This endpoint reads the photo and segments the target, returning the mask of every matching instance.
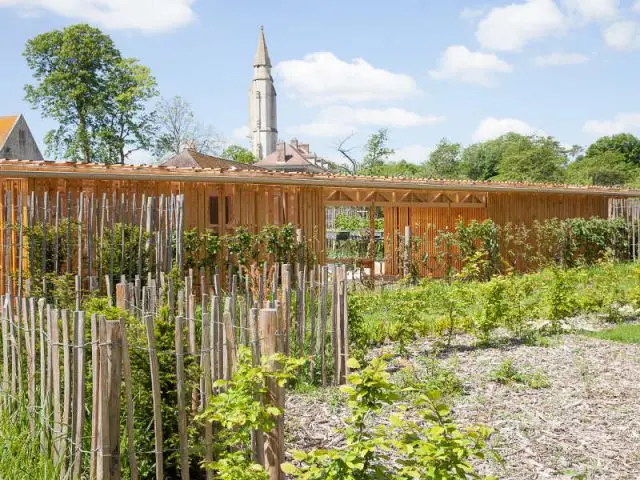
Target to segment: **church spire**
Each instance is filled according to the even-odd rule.
[[[261,66],[271,67],[271,62],[269,56],[265,38],[263,25],[260,28],[260,32],[256,54],[254,60],[254,67]]]
[[[271,63],[268,52],[263,28],[261,27],[258,41],[258,45],[253,66],[254,74],[249,90],[249,127],[251,131],[252,145],[252,150],[255,156],[261,160],[275,151],[278,133],[277,127],[276,100],[276,92],[273,79],[271,75]]]

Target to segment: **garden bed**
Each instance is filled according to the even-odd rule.
[[[490,458],[478,467],[482,472],[503,479],[585,478],[592,479],[640,479],[640,416],[637,409],[640,404],[640,345],[617,343],[572,334],[551,338],[548,346],[513,345],[500,348],[473,348],[471,337],[457,336],[455,348],[441,360],[443,366],[450,367],[463,383],[463,393],[453,398],[456,419],[460,425],[482,423],[495,429],[490,444],[502,458],[502,464]],[[334,432],[341,426],[346,410],[340,394],[334,388],[308,393],[291,393],[287,399],[286,418],[287,451],[293,449],[330,448],[340,444],[342,438]],[[549,387],[536,389],[519,383],[503,385],[491,379],[492,373],[506,360],[511,360],[518,371],[540,372],[549,382]],[[409,346],[410,358],[394,363],[412,368],[419,374],[425,360],[433,354],[431,342],[422,341]]]

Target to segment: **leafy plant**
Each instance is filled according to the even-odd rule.
[[[491,372],[490,376],[491,380],[504,385],[508,385],[514,383],[524,384],[534,389],[546,388],[550,386],[550,383],[547,376],[539,370],[532,372],[533,373],[519,371],[514,365],[512,359],[506,359],[494,370]]]
[[[439,393],[434,391],[421,395],[417,402],[419,421],[407,420],[400,411],[389,415],[390,425],[374,425],[372,417],[379,414],[385,406],[391,405],[400,398],[401,390],[390,381],[386,368],[386,358],[374,358],[364,369],[353,359],[349,360],[349,367],[357,371],[348,377],[349,384],[341,389],[347,394],[351,414],[346,420],[346,426],[341,432],[345,437],[346,447],[338,449],[292,452],[296,464],[286,463],[282,465],[282,470],[293,478],[308,480],[362,480],[387,479],[406,480],[419,478],[447,480],[473,478],[482,478],[475,471],[469,460],[474,457],[482,458],[485,450],[485,441],[491,431],[483,427],[459,428],[453,423],[450,409],[440,401]],[[390,462],[391,455],[402,459],[397,462]]]
[[[196,418],[206,422],[212,422],[215,427],[217,453],[215,461],[206,467],[215,470],[218,479],[227,480],[265,480],[269,478],[267,473],[262,466],[252,461],[251,430],[269,431],[273,429],[284,412],[277,407],[264,404],[260,399],[267,391],[267,382],[273,381],[282,387],[289,381],[295,378],[298,369],[305,363],[305,359],[294,359],[280,354],[264,359],[261,365],[253,366],[251,350],[246,347],[240,347],[238,354],[238,368],[230,380],[217,380],[213,386],[220,392],[212,396],[206,410]],[[274,370],[267,365],[275,361],[279,368]]]

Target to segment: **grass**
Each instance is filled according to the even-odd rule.
[[[518,384],[522,384],[534,389],[548,388],[550,386],[550,382],[545,373],[539,370],[532,372],[521,372],[515,367],[511,359],[506,359],[498,367],[491,372],[490,377],[491,380],[503,385]]]
[[[640,324],[622,324],[613,328],[596,332],[589,332],[585,334],[590,337],[630,344],[640,344]]]
[[[0,479],[56,480],[60,478],[60,473],[51,458],[41,454],[39,434],[32,434],[29,429],[29,415],[25,406],[19,408],[13,413],[9,413],[5,410],[0,409]]]

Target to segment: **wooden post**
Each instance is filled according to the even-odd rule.
[[[121,282],[116,285],[116,307],[124,311],[128,311],[127,300],[127,284]]]
[[[237,354],[236,351],[236,341],[233,322],[230,309],[231,298],[227,298],[225,301],[225,306],[223,315],[224,331],[224,340],[223,349],[225,352],[225,366],[224,379],[230,379],[236,367]]]
[[[283,446],[281,440],[283,435],[282,426],[282,416],[280,416],[273,430],[264,433],[264,456],[265,466],[270,480],[281,480],[281,475],[280,466],[283,460]],[[278,336],[280,333],[277,329],[278,322],[276,309],[262,309],[259,315],[258,330],[258,334],[261,341],[261,351],[263,356],[267,358],[271,357],[278,352]],[[282,409],[284,406],[284,393],[282,388],[274,380],[268,380],[267,385],[267,390],[264,401],[266,406],[271,406]],[[267,364],[270,369],[275,370],[280,367],[272,361]]]
[[[253,366],[260,365],[261,361],[261,353],[258,320],[258,308],[250,308],[249,330],[252,353]],[[258,430],[251,431],[252,455],[253,462],[260,465],[264,465],[264,435],[262,431]]]
[[[290,319],[291,297],[291,264],[284,264],[282,267],[282,311],[284,318],[280,330],[284,335],[284,353],[288,356],[290,353],[290,347],[289,343],[290,333]]]
[[[406,277],[410,274],[411,260],[411,233],[410,226],[406,224],[405,228],[404,239],[404,277]]]
[[[105,321],[104,326],[104,335],[100,346],[102,350],[100,357],[100,427],[97,480],[120,480],[121,476],[120,453],[119,445],[120,433],[119,429],[120,421],[120,403],[122,372],[122,327],[120,321]]]
[[[202,383],[203,387],[201,393],[201,412],[207,409],[209,397],[212,393],[210,356],[208,351],[211,347],[210,336],[209,314],[206,310],[205,302],[206,294],[203,294],[202,328],[201,349]],[[213,461],[213,450],[212,445],[213,431],[211,422],[205,420],[204,427],[204,458],[206,463],[209,464]],[[213,471],[207,467],[206,472],[207,480],[213,480]]]
[[[130,471],[130,480],[137,480],[139,475],[135,450],[134,437],[134,415],[131,376],[132,376],[128,340],[126,325],[124,319],[120,318],[122,337],[122,363],[123,375],[125,386],[126,408],[127,409],[126,416],[127,440],[128,459]]]
[[[312,268],[310,275],[309,303],[310,317],[310,339],[309,343],[310,353],[310,380],[313,384],[315,375],[316,353],[316,299],[316,274],[317,268]]]
[[[61,442],[62,437],[60,395],[61,386],[60,371],[59,346],[59,328],[58,324],[59,314],[59,309],[52,310],[50,326],[51,358],[51,362],[53,397],[53,421],[54,449],[53,454],[54,464],[58,464],[61,460],[63,453],[63,448]]]
[[[320,299],[320,321],[319,344],[321,364],[321,376],[322,386],[326,388],[327,382],[326,359],[327,311],[328,279],[328,266],[323,266],[321,272],[321,279],[322,283]]]
[[[97,472],[97,455],[98,441],[99,416],[100,376],[100,357],[101,351],[99,347],[99,343],[101,338],[100,331],[100,326],[97,314],[92,314],[91,319],[92,371],[92,397],[91,420],[91,435],[90,466],[90,479],[96,478]]]
[[[184,383],[184,347],[183,338],[184,318],[181,311],[176,318],[175,333],[176,363],[177,406],[178,408],[178,422],[180,457],[180,471],[182,480],[189,480],[189,457],[187,433],[186,408],[185,390]]]
[[[160,384],[159,381],[159,364],[156,349],[156,341],[154,329],[154,320],[153,315],[147,314],[145,319],[150,360],[152,387],[153,407],[156,459],[156,479],[160,480],[164,480],[163,457],[163,439]]]
[[[71,401],[71,357],[72,349],[70,345],[69,332],[69,311],[65,309],[61,311],[62,327],[63,366],[63,379],[64,390],[62,416],[60,445],[63,459],[62,464],[61,476],[65,478],[68,467],[69,463],[66,458],[68,449],[67,442],[69,434]]]
[[[71,479],[78,480],[82,477],[82,442],[84,430],[85,415],[84,408],[85,384],[85,353],[84,349],[85,331],[85,312],[76,310],[74,318],[74,339],[76,360],[74,372],[75,376],[75,390],[74,423],[73,421],[74,431],[72,436],[73,442],[73,460],[71,472]]]

